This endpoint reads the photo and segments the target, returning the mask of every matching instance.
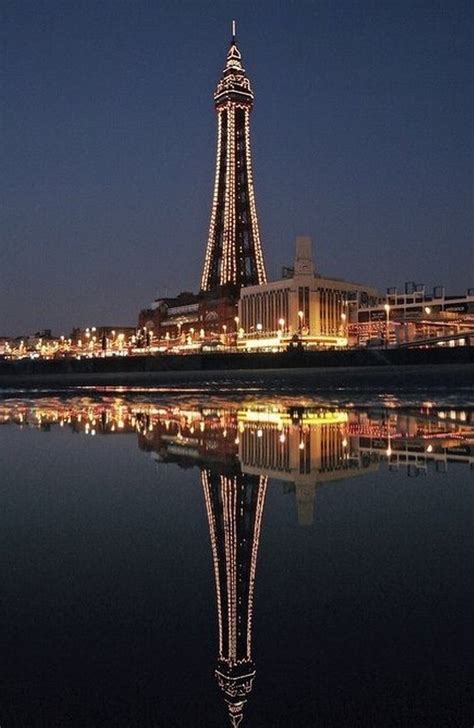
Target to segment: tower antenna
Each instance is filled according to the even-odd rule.
[[[235,44],[236,36],[236,21],[234,20],[232,20],[232,44]]]

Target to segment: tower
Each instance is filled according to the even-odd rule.
[[[222,286],[237,290],[243,286],[261,284],[267,282],[256,210],[250,144],[250,116],[253,106],[253,94],[250,83],[242,64],[242,56],[236,44],[234,20],[232,27],[232,37],[225,67],[214,95],[214,99],[218,125],[215,179],[208,238],[201,284],[201,289],[206,292]]]
[[[201,473],[209,527],[216,587],[219,645],[218,666],[215,672],[218,684],[224,695],[232,728],[238,728],[243,718],[243,709],[253,684],[255,669],[251,654],[252,636],[253,599],[260,532],[268,477],[243,474],[239,468],[228,474],[223,474],[221,469],[217,470],[209,468],[203,469]]]

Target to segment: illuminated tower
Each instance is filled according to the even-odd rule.
[[[242,474],[239,467],[238,473],[226,475],[212,469],[206,469],[201,472],[209,527],[216,586],[219,645],[218,665],[216,672],[218,684],[224,694],[232,728],[238,728],[243,718],[243,709],[255,676],[255,668],[251,654],[253,602],[258,547],[267,483],[267,477]]]
[[[266,283],[266,275],[259,233],[254,191],[250,143],[250,114],[253,107],[253,94],[250,83],[241,62],[242,57],[235,40],[235,22],[233,22],[233,33],[225,67],[214,96],[218,125],[216,169],[210,224],[201,285],[202,290],[207,291],[223,286],[239,289],[243,286]]]

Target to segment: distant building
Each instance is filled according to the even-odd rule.
[[[287,267],[281,280],[261,285],[242,288],[239,303],[239,328],[238,347],[244,349],[281,349],[296,341],[309,348],[342,347],[348,345],[348,323],[349,307],[373,304],[380,300],[380,295],[374,288],[340,279],[323,277],[315,269],[312,254],[310,237],[298,237],[296,243],[296,256],[294,268]]]
[[[205,342],[209,345],[223,345],[236,335],[237,302],[232,297],[210,293],[200,292],[199,294],[183,293],[173,298],[161,298],[154,301],[149,309],[141,310],[139,317],[139,331],[148,332],[155,344],[166,348],[181,347],[201,347]]]
[[[351,308],[349,330],[352,338],[360,345],[380,341],[385,344],[409,345],[418,342],[428,342],[435,338],[441,343],[466,345],[473,338],[474,328],[474,288],[469,288],[465,294],[447,295],[444,286],[438,286],[428,291],[424,285],[407,282],[402,293],[395,288],[389,288],[385,297],[376,302],[361,302],[357,309]]]

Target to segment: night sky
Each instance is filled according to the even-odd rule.
[[[474,285],[473,236],[473,149],[472,54],[473,3],[457,1],[287,1],[83,0],[79,2],[3,0],[2,65],[4,70],[1,192],[0,335],[29,333],[48,326],[57,334],[69,332],[74,325],[136,324],[138,311],[157,296],[198,289],[207,235],[215,161],[216,122],[212,96],[225,61],[232,17],[237,18],[237,39],[255,94],[252,139],[257,207],[269,277],[279,277],[281,265],[293,262],[295,235],[311,235],[319,272],[385,288],[412,280],[431,285],[444,283],[453,294]]]

